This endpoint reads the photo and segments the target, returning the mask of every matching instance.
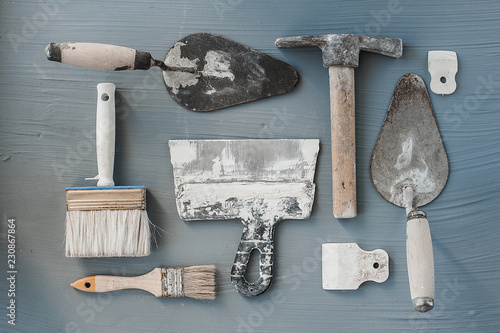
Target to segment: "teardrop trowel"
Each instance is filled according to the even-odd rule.
[[[164,61],[156,60],[148,53],[121,46],[93,43],[50,43],[45,50],[46,55],[49,60],[86,68],[116,71],[140,69],[146,70],[155,66],[163,69],[163,78],[167,91],[177,104],[194,111],[211,111],[285,93],[293,89],[298,82],[298,75],[294,68],[284,62],[246,46],[216,34],[203,32],[188,35],[176,42],[167,53]]]
[[[388,201],[398,206],[406,208],[407,220],[407,233],[406,237],[408,274],[412,301],[416,311],[425,312],[431,310],[434,305],[434,264],[431,235],[426,214],[418,208],[431,202],[441,193],[447,182],[449,171],[449,165],[445,149],[425,84],[421,77],[415,74],[407,74],[401,78],[396,87],[387,114],[372,155],[370,168],[372,180],[378,192]]]

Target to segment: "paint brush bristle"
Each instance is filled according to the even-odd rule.
[[[146,192],[144,187],[123,187],[101,188],[97,187],[67,188],[66,237],[66,249],[65,253],[67,257],[133,257],[146,256],[150,254],[150,240],[151,236],[150,223],[145,207],[145,196]]]
[[[215,298],[215,265],[205,265],[201,266],[192,266],[183,268],[184,272],[183,281],[184,295],[191,298],[211,300]]]

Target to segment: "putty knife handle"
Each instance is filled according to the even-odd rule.
[[[231,282],[239,293],[246,296],[251,297],[257,296],[265,292],[272,285],[274,254],[274,224],[258,221],[250,221],[247,223],[244,222],[244,228],[242,238],[240,242],[231,273]],[[259,250],[259,277],[257,281],[253,283],[248,282],[245,277],[247,267],[251,254],[254,249]]]
[[[44,49],[48,60],[54,61],[85,68],[115,71],[142,69],[146,70],[154,65],[154,60],[149,53],[125,47],[113,45],[94,43],[51,43]]]
[[[357,214],[356,183],[356,156],[355,133],[355,101],[354,78],[354,68],[346,66],[329,66],[330,89],[331,128],[332,172],[333,208],[333,213],[336,218],[354,218]]]
[[[420,211],[411,211],[407,217],[407,233],[406,237],[407,251],[407,261],[410,289],[414,309],[420,312],[426,312],[432,309],[434,305],[434,264],[432,242],[428,220],[424,212]]]
[[[97,186],[114,186],[113,176],[115,149],[115,85],[112,83],[101,83],[97,85],[97,90],[98,94],[97,99],[96,130],[96,145],[97,157],[98,175],[97,177],[98,181]]]

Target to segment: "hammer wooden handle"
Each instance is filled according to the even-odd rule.
[[[330,90],[331,126],[332,174],[333,206],[333,213],[336,218],[354,218],[357,214],[356,189],[356,156],[355,133],[355,105],[354,68],[345,66],[329,66]]]

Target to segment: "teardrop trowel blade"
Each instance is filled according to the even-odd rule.
[[[418,207],[428,204],[438,196],[445,186],[448,178],[449,168],[448,159],[425,84],[422,78],[415,74],[407,74],[401,78],[396,87],[382,128],[372,154],[370,168],[372,180],[378,192],[388,201],[400,207],[404,207],[402,192],[402,188],[407,185],[412,186],[415,194],[414,205]]]
[[[178,41],[168,52],[165,59],[165,65],[172,67],[180,67],[195,68],[194,73],[179,71],[163,71],[163,77],[167,90],[173,99],[182,106],[194,111],[211,111],[285,93],[294,88],[298,80],[298,75],[294,68],[283,62],[253,49],[218,35],[210,33],[196,33],[187,36]]]

